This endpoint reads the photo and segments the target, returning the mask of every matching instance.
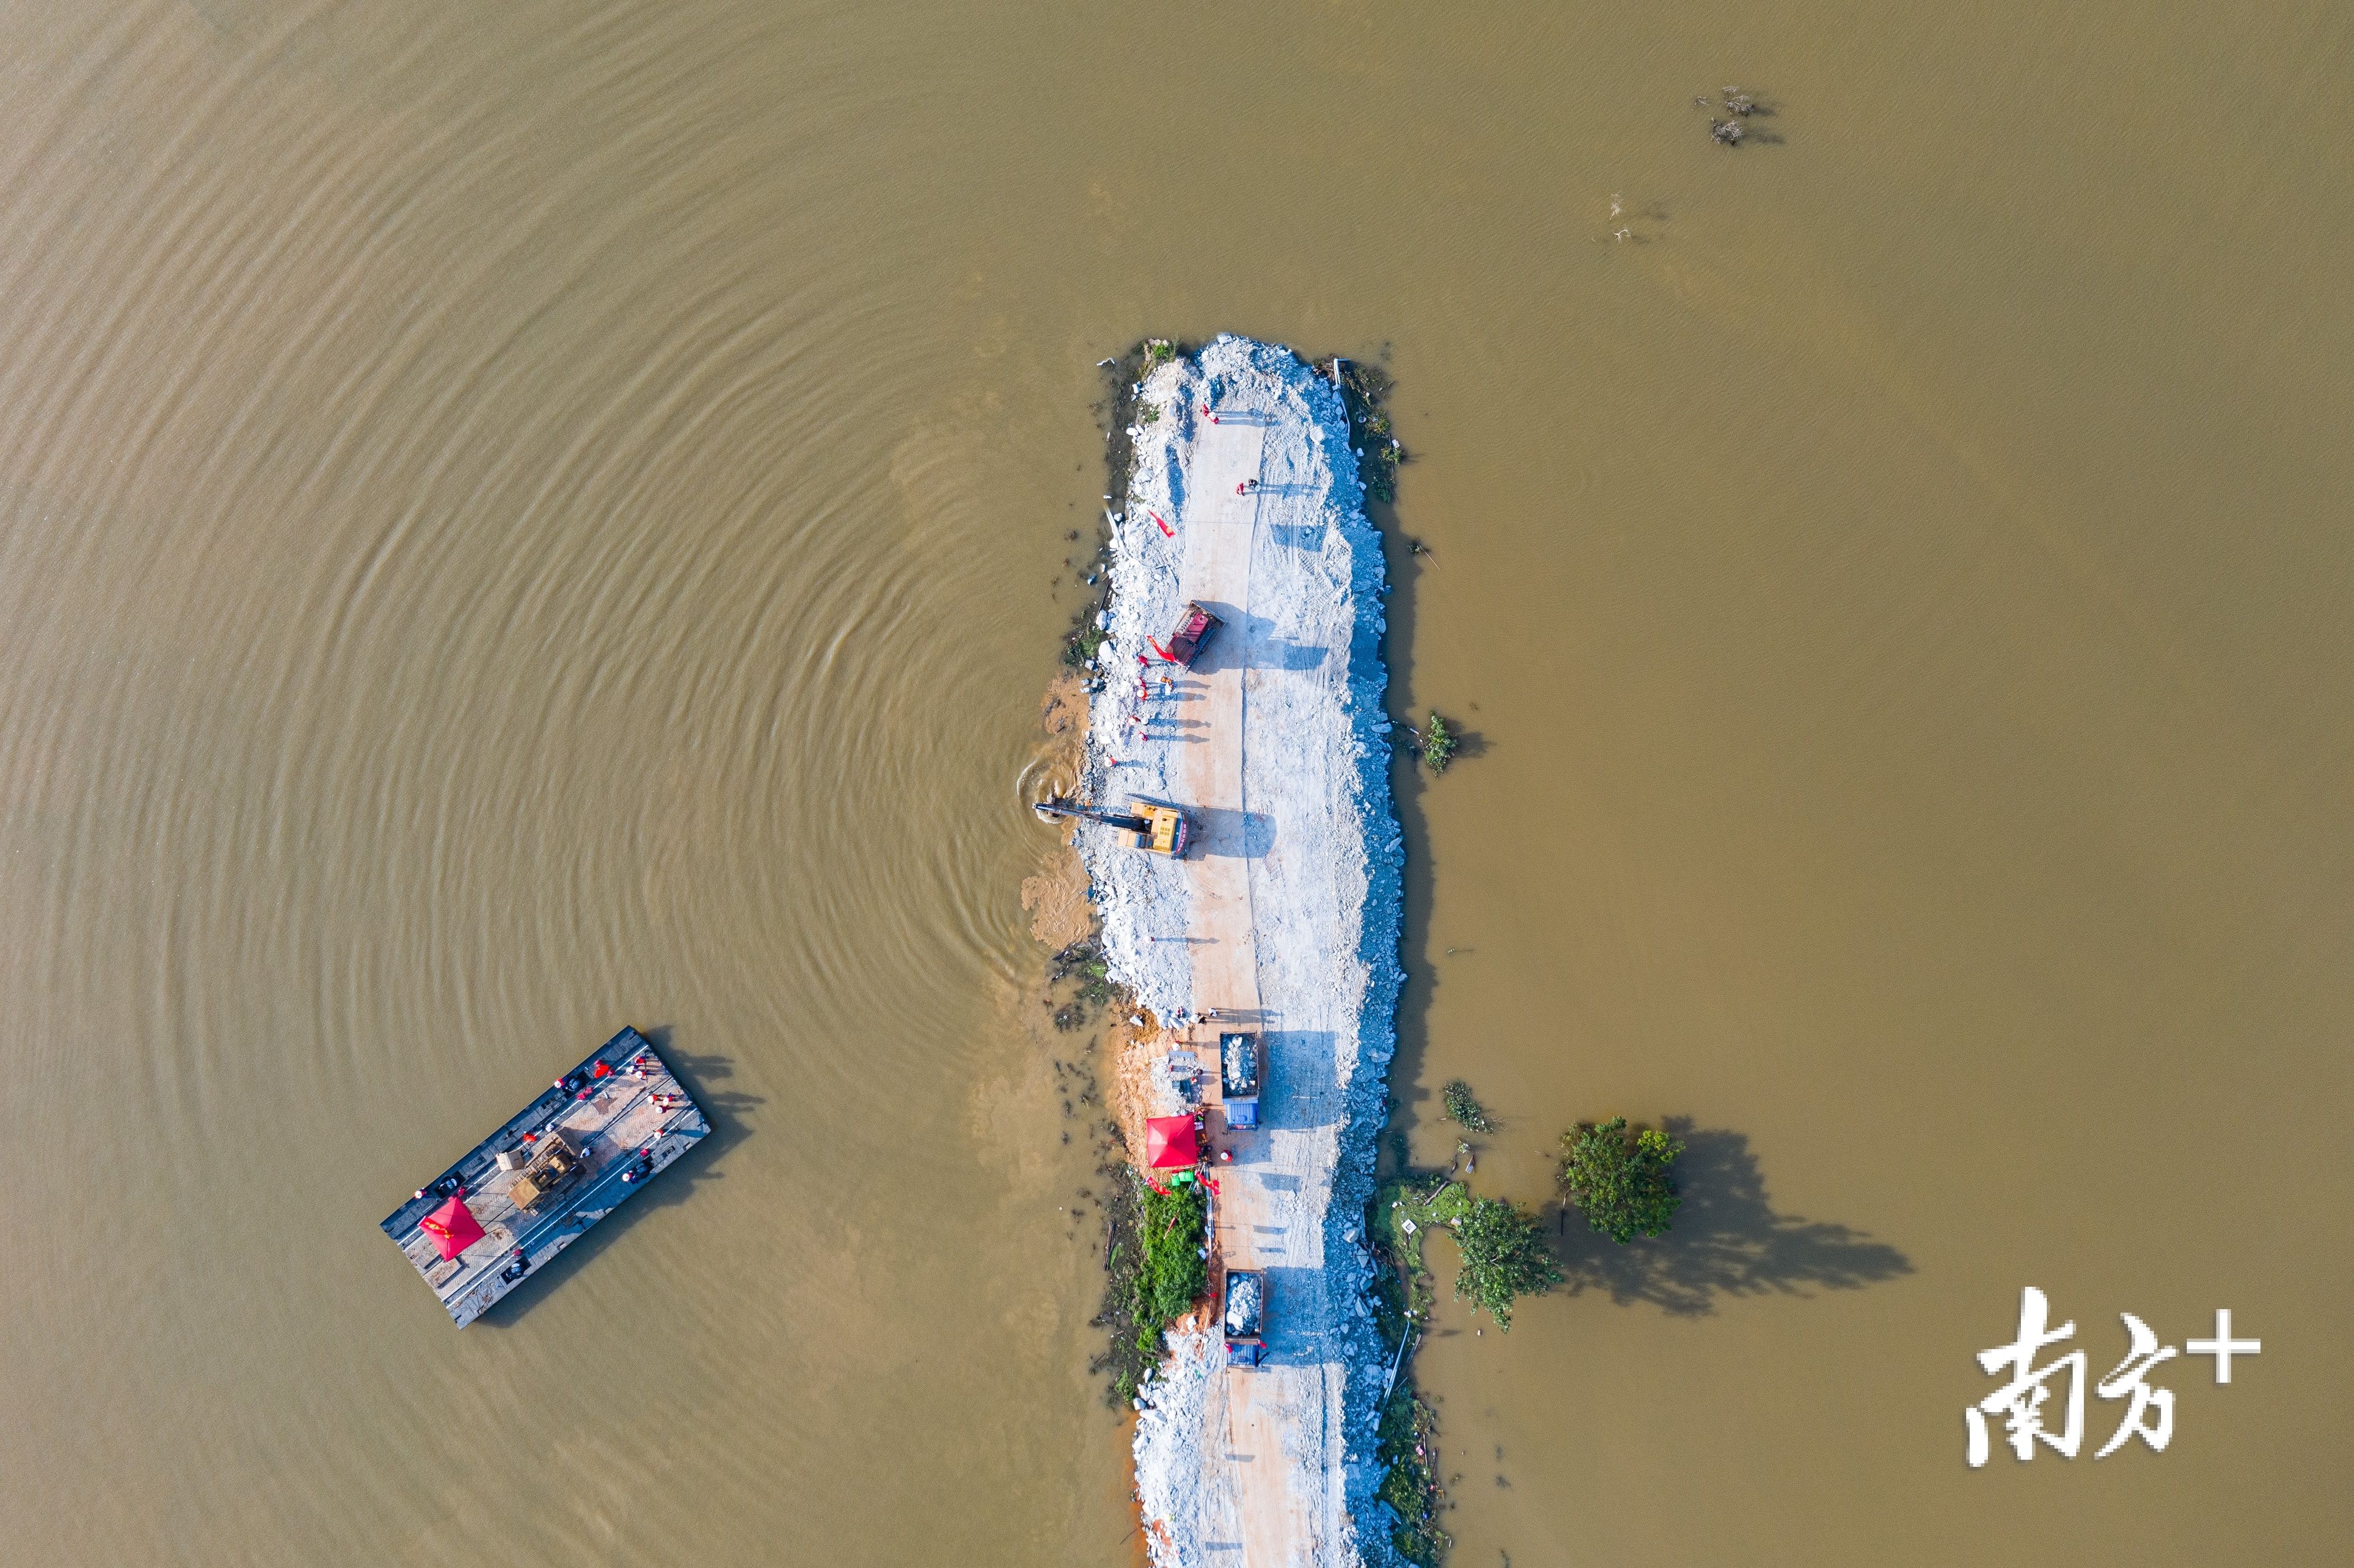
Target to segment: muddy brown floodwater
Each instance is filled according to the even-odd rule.
[[[1025,1009],[1044,962],[1019,892],[1054,837],[1018,805],[1039,777],[1036,705],[1085,575],[1102,481],[1095,362],[1144,334],[1235,331],[1390,362],[1405,442],[1394,648],[1401,697],[1463,721],[1458,768],[1402,798],[1412,864],[1401,1097],[1416,1150],[1436,1156],[1435,1086],[1463,1075],[1498,1112],[1480,1187],[1542,1200],[1552,1139],[1581,1116],[1690,1118],[1691,1204],[1678,1239],[1636,1262],[1575,1242],[1576,1292],[1526,1306],[1508,1340],[1446,1313],[1421,1368],[1440,1404],[1460,1563],[2321,1562],[2347,1538],[2349,859],[2354,183],[2340,122],[2354,30],[2345,7],[1492,5],[1476,8],[685,5],[152,3],[14,9],[0,130],[0,982],[9,1013],[0,1451],[13,1554],[41,1563],[1113,1563],[1129,1552],[1125,1443],[1087,1371],[1100,1253],[1091,1147]],[[622,1022],[659,1030],[720,1123],[715,1143],[491,1320],[455,1333],[374,1224],[398,1199]],[[2178,1345],[2225,1306],[2266,1348],[2225,1386],[2178,1361],[2173,1447],[1966,1470],[1960,1415],[2027,1283],[2046,1287],[2104,1371],[2132,1310]],[[1774,111],[1744,147],[1715,147],[1692,98],[1737,82]]]

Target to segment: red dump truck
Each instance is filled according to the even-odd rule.
[[[1223,621],[1197,602],[1189,602],[1175,630],[1167,640],[1166,652],[1170,659],[1181,666],[1190,668]]]

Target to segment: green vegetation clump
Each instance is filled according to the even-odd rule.
[[[1673,1164],[1686,1146],[1660,1129],[1645,1129],[1630,1134],[1623,1116],[1599,1124],[1583,1124],[1564,1135],[1564,1157],[1556,1180],[1565,1198],[1585,1211],[1591,1228],[1622,1245],[1638,1237],[1652,1237],[1666,1234],[1681,1202],[1673,1183]]]
[[[1491,1133],[1495,1128],[1466,1081],[1458,1079],[1448,1082],[1441,1092],[1446,1117],[1473,1132]]]
[[[1463,1257],[1456,1294],[1489,1310],[1508,1329],[1512,1298],[1550,1289],[1562,1276],[1538,1238],[1535,1220],[1501,1200],[1474,1198],[1460,1182],[1424,1175],[1386,1182],[1375,1195],[1369,1229],[1376,1255],[1386,1266],[1377,1270],[1376,1323],[1393,1354],[1416,1321],[1426,1321],[1435,1297],[1422,1243],[1434,1229],[1454,1234]],[[1376,1452],[1385,1472],[1377,1494],[1397,1512],[1392,1544],[1406,1562],[1430,1568],[1441,1562],[1454,1542],[1437,1521],[1445,1504],[1438,1475],[1436,1414],[1415,1389],[1409,1366],[1383,1407]]]
[[[1202,1252],[1206,1244],[1207,1197],[1198,1183],[1156,1191],[1139,1177],[1140,1214],[1139,1226],[1142,1262],[1133,1286],[1139,1348],[1157,1350],[1161,1334],[1170,1323],[1187,1311],[1207,1290],[1207,1266]]]
[[[1156,1192],[1116,1153],[1097,1170],[1108,1179],[1102,1202],[1108,1228],[1105,1256],[1106,1287],[1102,1304],[1091,1325],[1109,1330],[1108,1347],[1090,1362],[1090,1372],[1108,1374],[1108,1399],[1119,1405],[1131,1401],[1163,1352],[1161,1335],[1206,1289],[1206,1266],[1201,1255],[1206,1237],[1206,1196],[1199,1188],[1173,1188],[1167,1196]],[[1118,1128],[1107,1121],[1108,1135],[1117,1139]]]
[[[1422,760],[1436,774],[1443,774],[1456,754],[1459,739],[1447,726],[1442,716],[1434,710],[1430,714],[1427,725],[1418,734],[1419,750]]]
[[[1503,1330],[1509,1332],[1513,1301],[1518,1296],[1543,1294],[1564,1278],[1560,1266],[1542,1239],[1536,1216],[1502,1199],[1476,1198],[1454,1230],[1463,1259],[1456,1280],[1456,1296],[1490,1312]]]
[[[1375,1270],[1375,1322],[1387,1351],[1394,1352],[1417,1319],[1426,1321],[1436,1294],[1424,1257],[1423,1239],[1432,1228],[1445,1227],[1468,1207],[1469,1198],[1463,1187],[1442,1177],[1418,1177],[1384,1183],[1376,1192],[1369,1216],[1368,1230],[1376,1256],[1388,1266]]]
[[[1378,1261],[1374,1284],[1375,1324],[1387,1352],[1394,1356],[1417,1321],[1426,1321],[1436,1296],[1431,1276],[1425,1265],[1422,1240],[1434,1228],[1444,1228],[1469,1210],[1470,1199],[1463,1187],[1442,1177],[1418,1177],[1387,1182],[1379,1189],[1370,1208],[1368,1231]],[[1409,1361],[1384,1405],[1377,1434],[1377,1457],[1385,1472],[1377,1494],[1397,1512],[1392,1542],[1405,1561],[1428,1568],[1441,1562],[1453,1541],[1437,1523],[1444,1495],[1438,1479],[1436,1414],[1415,1388]]]
[[[1088,1026],[1119,995],[1118,989],[1109,978],[1107,960],[1097,941],[1088,939],[1070,945],[1056,954],[1048,973],[1048,1007],[1054,1007],[1053,989],[1076,980],[1068,1001],[1053,1011],[1052,1020],[1057,1030],[1068,1033]]]
[[[1407,1383],[1401,1383],[1393,1392],[1383,1412],[1377,1432],[1377,1454],[1386,1472],[1376,1494],[1396,1512],[1398,1521],[1392,1533],[1393,1544],[1403,1558],[1421,1568],[1436,1568],[1454,1542],[1437,1522],[1444,1494],[1437,1473],[1437,1417],[1432,1406]]]
[[[1143,344],[1143,366],[1148,373],[1162,365],[1174,361],[1178,354],[1175,344],[1169,339],[1150,339]]]
[[[1376,1246],[1411,1279],[1426,1278],[1423,1240],[1433,1229],[1450,1228],[1469,1213],[1474,1200],[1460,1183],[1439,1177],[1426,1176],[1387,1183],[1377,1195],[1373,1234]],[[1427,1298],[1417,1294],[1414,1306],[1426,1310]]]
[[[1512,1302],[1518,1297],[1545,1293],[1562,1281],[1561,1268],[1543,1242],[1537,1217],[1505,1200],[1475,1197],[1458,1181],[1421,1179],[1390,1183],[1378,1195],[1373,1234],[1377,1251],[1405,1277],[1409,1311],[1416,1316],[1426,1314],[1431,1300],[1422,1240],[1433,1230],[1444,1230],[1454,1237],[1461,1256],[1455,1295],[1490,1313],[1509,1331]]]
[[[1094,625],[1095,609],[1091,607],[1083,612],[1084,620],[1065,638],[1065,646],[1061,658],[1064,665],[1074,670],[1084,669],[1091,663],[1097,652],[1108,638],[1108,630]]]
[[[1344,405],[1349,417],[1351,443],[1359,455],[1360,473],[1370,495],[1385,503],[1395,498],[1395,469],[1407,460],[1405,450],[1396,440],[1384,405],[1394,384],[1388,374],[1377,366],[1346,360],[1340,374]]]

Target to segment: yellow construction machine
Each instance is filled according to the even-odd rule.
[[[1113,829],[1126,847],[1174,857],[1182,857],[1191,837],[1191,823],[1179,808],[1129,797],[1119,810],[1106,810],[1056,797],[1036,803],[1035,810],[1044,817],[1064,817],[1099,822]]]

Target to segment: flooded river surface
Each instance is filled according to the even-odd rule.
[[[1575,1290],[1524,1306],[1508,1339],[1446,1308],[1421,1371],[1440,1406],[1459,1564],[2321,1562],[2354,1531],[2343,1478],[2354,874],[2349,842],[2354,185],[2341,121],[2354,30],[2343,7],[1755,6],[1288,7],[405,4],[14,7],[0,132],[0,992],[9,1003],[0,1446],[11,1552],[41,1563],[1125,1563],[1127,1444],[1087,1368],[1101,1246],[1086,1105],[1066,1117],[1019,888],[1054,837],[1022,812],[1041,700],[1104,489],[1094,363],[1143,335],[1224,330],[1389,361],[1405,443],[1392,649],[1400,697],[1469,730],[1457,770],[1401,789],[1411,867],[1399,1099],[1416,1159],[1445,1158],[1436,1086],[1464,1075],[1500,1115],[1477,1184],[1541,1203],[1560,1129],[1612,1112],[1689,1125],[1684,1224],[1640,1255],[1562,1239]],[[622,1022],[659,1031],[721,1125],[705,1150],[484,1323],[457,1333],[375,1222]],[[2226,1308],[2265,1349],[2219,1386],[2204,1357],[2167,1362],[2174,1442],[2094,1459],[2122,1406],[2093,1399],[2084,1455],[1965,1467],[1963,1414],[2029,1284],[2047,1289],[2100,1375],[2125,1352],[2124,1311],[2179,1346]],[[1774,111],[1728,152],[1692,98],[1736,82]]]

